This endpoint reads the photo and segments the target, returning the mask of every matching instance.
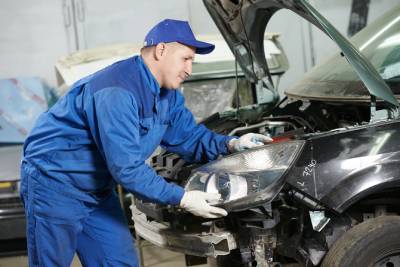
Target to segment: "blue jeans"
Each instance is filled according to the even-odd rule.
[[[21,197],[24,204],[27,223],[27,239],[29,262],[29,266],[59,266],[65,267],[70,266],[76,251],[83,266],[93,267],[106,266],[138,266],[137,256],[134,247],[134,242],[128,229],[126,219],[123,213],[117,196],[115,192],[111,192],[95,204],[83,201],[53,190],[40,183],[38,177],[35,177],[32,173],[21,168]]]

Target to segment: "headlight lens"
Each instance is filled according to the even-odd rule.
[[[211,193],[220,193],[222,197],[222,202],[227,203],[248,197],[258,195],[276,183],[283,175],[290,166],[297,156],[303,145],[304,141],[297,140],[281,143],[271,144],[253,149],[248,150],[228,156],[205,165],[194,170],[185,187],[185,191],[198,190]]]

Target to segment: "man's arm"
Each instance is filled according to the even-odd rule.
[[[197,125],[191,112],[184,106],[184,98],[180,92],[174,90],[174,94],[171,98],[170,105],[170,110],[171,124],[166,131],[162,140],[161,145],[169,151],[181,155],[186,161],[197,162],[207,160],[215,160],[220,154],[224,155],[229,153],[228,146],[229,141],[235,137],[221,135],[211,131],[201,124]]]
[[[113,178],[125,188],[139,197],[155,202],[174,205],[179,204],[185,191],[179,186],[166,182],[163,177],[157,175],[154,170],[147,165],[141,158],[141,147],[139,131],[139,119],[136,101],[132,94],[128,91],[122,88],[110,87],[99,91],[91,95],[85,96],[85,105],[84,109],[91,133],[100,151],[102,152],[108,168]]]

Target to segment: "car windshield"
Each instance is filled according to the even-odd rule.
[[[378,71],[381,76],[387,83],[396,96],[400,97],[400,7],[398,7],[366,28],[351,39],[351,42],[359,49]],[[367,90],[351,66],[338,51],[335,55],[322,64],[312,70],[297,84],[292,88],[285,92],[290,96],[296,96],[308,98],[341,100],[370,100],[370,96]]]
[[[0,80],[0,144],[3,145],[19,143],[23,143],[27,135],[33,126],[36,119],[41,113],[45,111],[56,101],[56,94],[38,78],[32,77],[28,78],[8,79]]]

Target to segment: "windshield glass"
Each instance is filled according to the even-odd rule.
[[[351,39],[351,41],[366,57],[378,71],[381,76],[386,82],[397,97],[400,97],[400,8],[399,6],[373,23]],[[321,65],[318,66],[308,73],[303,80],[285,92],[289,95],[310,98],[318,98],[338,100],[370,100],[370,96],[367,90],[354,71],[351,66],[338,51],[336,54]]]
[[[27,78],[7,79],[0,80],[0,144],[17,143],[23,143],[27,135],[33,126],[37,117],[56,101],[56,96],[54,92],[44,84],[39,78],[31,77]]]

